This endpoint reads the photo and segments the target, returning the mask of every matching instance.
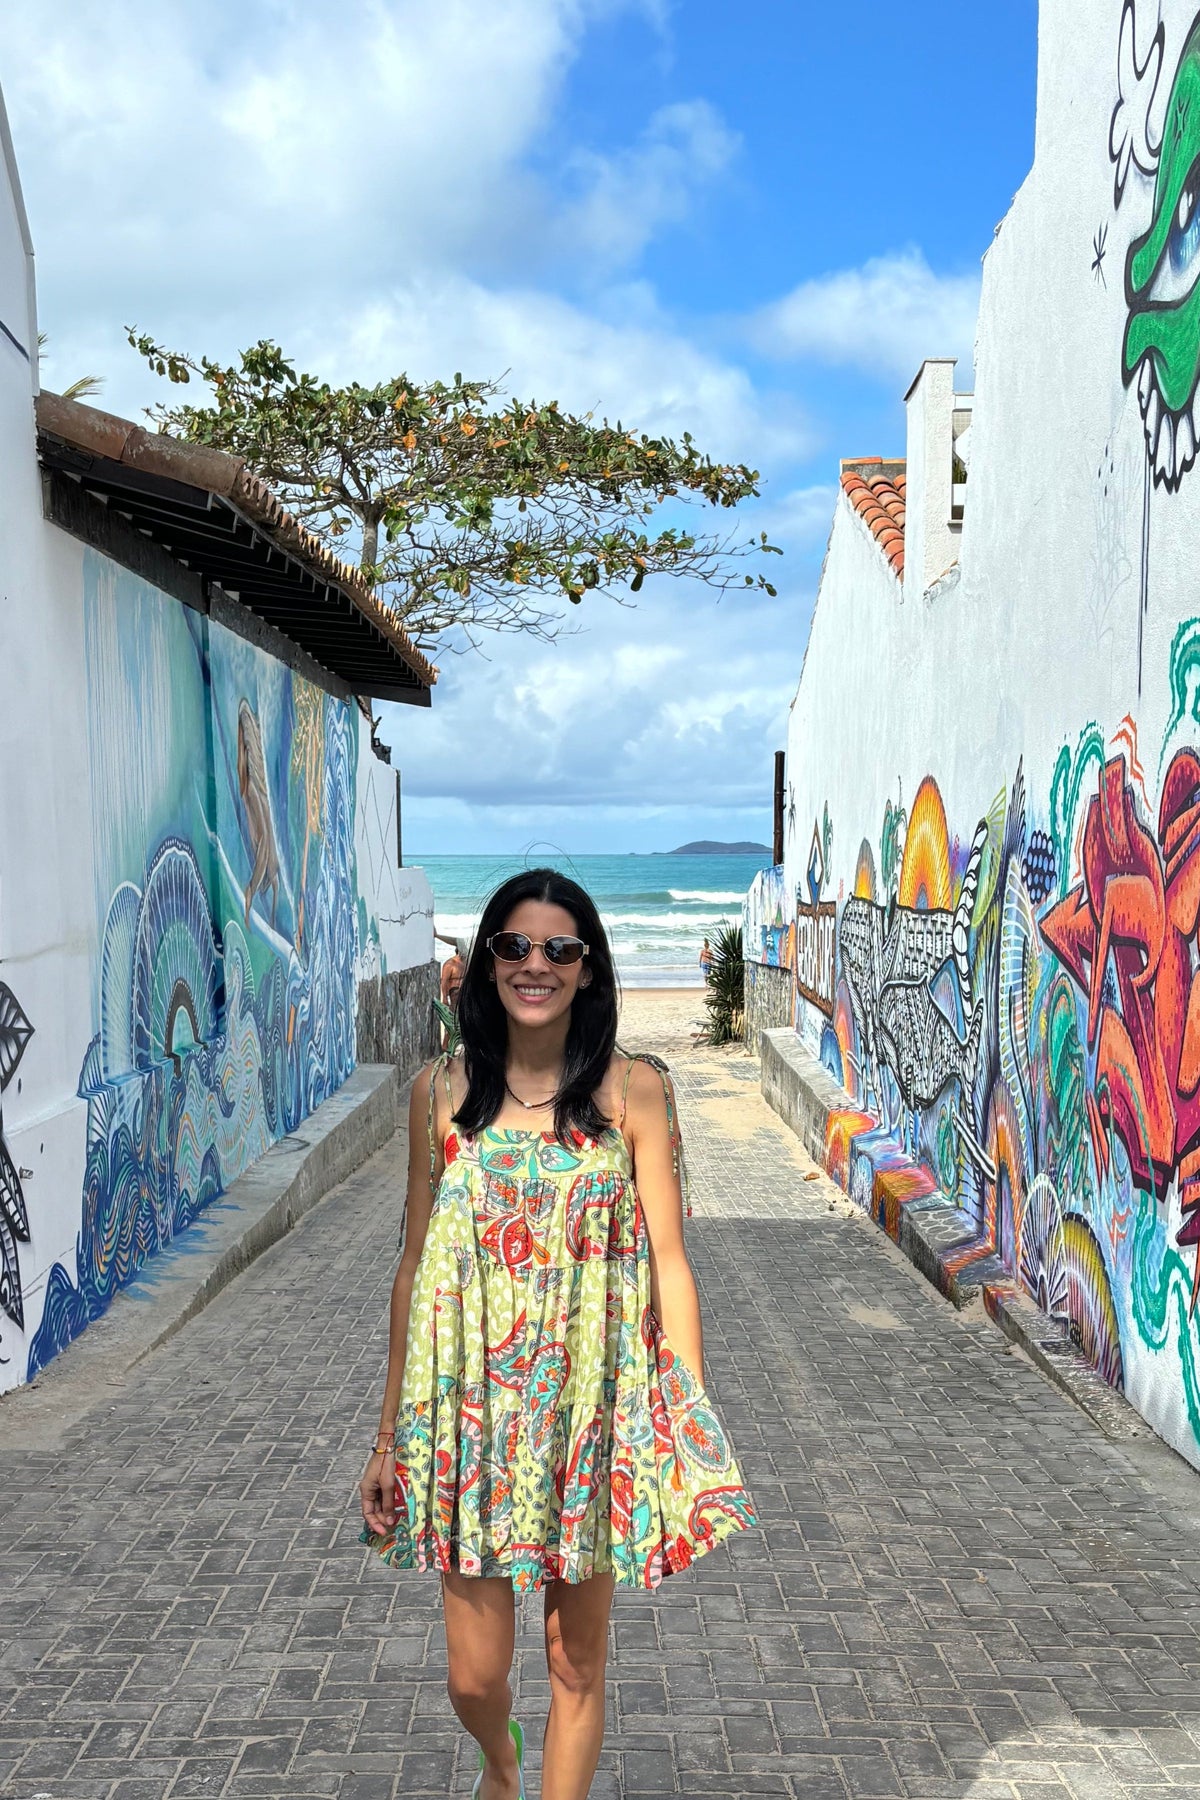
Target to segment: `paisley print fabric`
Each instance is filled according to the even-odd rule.
[[[403,1386],[396,1425],[396,1525],[384,1535],[363,1528],[360,1538],[392,1567],[509,1577],[517,1591],[539,1588],[552,1578],[576,1583],[612,1570],[619,1585],[652,1588],[758,1518],[710,1395],[670,1345],[652,1309],[648,1237],[623,1132],[615,1125],[593,1140],[577,1133],[567,1147],[537,1130],[485,1129],[473,1140],[451,1131],[413,1289]]]

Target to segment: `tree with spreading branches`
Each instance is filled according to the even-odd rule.
[[[737,562],[752,554],[779,553],[763,534],[752,540],[648,525],[665,501],[731,508],[758,493],[759,473],[745,466],[713,462],[685,431],[681,443],[567,413],[557,404],[507,400],[495,380],[418,383],[403,374],[376,384],[335,387],[295,368],[276,344],[260,340],[230,365],[169,351],[132,327],[128,338],[157,374],[179,385],[198,377],[211,391],[206,404],[158,405],[147,410],[160,430],[237,455],[275,489],[294,515],[344,559],[356,561],[414,641],[432,650],[461,632],[477,647],[482,632],[524,632],[551,642],[563,628],[566,603],[579,604],[590,590],[627,602],[652,574],[692,577],[719,591],[750,587],[776,593],[762,573],[739,573]]]

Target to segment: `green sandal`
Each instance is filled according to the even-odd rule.
[[[516,1748],[519,1779],[519,1800],[526,1800],[523,1770],[524,1748],[524,1738],[523,1729],[515,1717],[509,1720],[509,1732]],[[479,1751],[479,1771],[472,1790],[472,1800],[476,1800],[480,1793],[485,1765],[484,1753]]]

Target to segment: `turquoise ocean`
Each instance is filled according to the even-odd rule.
[[[622,985],[628,988],[703,986],[698,961],[702,941],[725,922],[740,926],[743,896],[757,873],[771,862],[769,856],[717,854],[704,855],[646,854],[568,856],[550,851],[514,856],[429,856],[412,860],[426,871],[434,893],[436,930],[450,937],[472,938],[486,897],[507,877],[527,867],[552,865],[579,882],[594,898],[608,931]]]

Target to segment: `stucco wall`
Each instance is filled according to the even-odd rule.
[[[957,572],[906,599],[861,519],[839,498],[822,587],[788,732],[789,819],[783,885],[796,915],[797,947],[821,906],[836,908],[836,951],[828,991],[796,997],[796,1028],[861,1108],[880,1121],[880,1154],[908,1153],[973,1219],[980,1251],[990,1247],[1169,1441],[1200,1465],[1200,1330],[1193,1314],[1200,1214],[1200,948],[1200,605],[1195,578],[1200,508],[1191,411],[1200,363],[1200,233],[1189,175],[1200,145],[1200,18],[1194,1],[1162,0],[1162,74],[1152,101],[1156,8],[1117,0],[1042,0],[1036,162],[985,260],[967,501]]]
[[[10,157],[0,187],[0,721],[0,1391],[25,1381],[86,1327],[150,1258],[274,1141],[288,1133],[345,1080],[356,1064],[362,995],[388,998],[370,1048],[411,1066],[430,1038],[433,963],[432,896],[422,871],[396,868],[395,774],[375,757],[359,706],[326,692],[270,653],[47,521],[35,443],[36,326],[18,190]]]
[[[752,884],[744,902],[742,923],[745,966],[745,1015],[744,1038],[748,1050],[757,1057],[763,1031],[793,1024],[795,1013],[794,982],[795,927],[794,910],[786,890],[783,866],[764,869]]]
[[[440,1047],[441,1031],[434,1005],[440,990],[439,964],[432,961],[359,982],[357,992],[358,1056],[362,1062],[391,1062],[399,1068],[401,1081],[408,1079],[425,1060],[435,1055]]]
[[[789,969],[749,962],[744,964],[745,994],[745,1012],[744,1039],[748,1052],[757,1057],[760,1051],[762,1035],[765,1031],[791,1025],[794,1011],[793,978]]]
[[[399,865],[397,772],[374,752],[365,720],[360,722],[355,837],[362,902],[359,925],[360,960],[357,971],[360,979],[377,979],[384,971],[398,971],[429,965],[435,961],[433,893],[423,869]]]

